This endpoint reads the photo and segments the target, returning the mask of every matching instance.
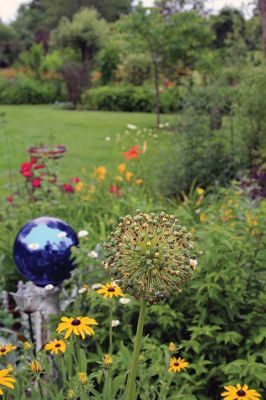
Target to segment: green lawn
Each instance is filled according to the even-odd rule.
[[[52,106],[0,106],[0,113],[5,113],[6,124],[0,118],[0,183],[1,193],[8,192],[9,170],[13,175],[15,181],[23,181],[18,172],[21,162],[28,160],[27,148],[32,145],[41,144],[63,144],[67,146],[67,153],[60,165],[61,173],[67,178],[78,176],[82,167],[90,168],[94,166],[110,164],[113,156],[111,143],[104,139],[108,136],[114,140],[116,134],[123,132],[128,123],[137,125],[139,127],[153,127],[155,123],[155,118],[154,114],[135,113],[105,112],[73,111],[56,109]],[[170,120],[165,115],[162,120]]]

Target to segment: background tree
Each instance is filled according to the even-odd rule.
[[[9,67],[15,60],[20,49],[21,49],[21,45],[19,39],[19,38],[15,30],[11,27],[7,26],[0,21],[0,67],[5,68],[5,67]]]
[[[146,53],[148,52],[151,61],[153,74],[153,81],[156,99],[155,104],[157,119],[157,127],[160,123],[160,113],[161,109],[160,94],[160,72],[171,72],[179,67],[184,70],[187,67],[191,68],[195,66],[196,62],[202,55],[204,50],[210,43],[212,36],[206,20],[201,17],[195,12],[188,12],[173,14],[166,16],[161,13],[159,8],[148,9],[141,7],[137,7],[134,13],[127,19],[125,27],[131,35],[131,39],[134,46]]]
[[[92,9],[84,9],[75,14],[72,21],[64,17],[61,21],[57,30],[53,31],[53,40],[57,47],[63,49],[71,49],[73,56],[70,65],[65,64],[63,72],[68,88],[72,88],[69,93],[73,93],[72,89],[76,87],[78,91],[71,99],[74,103],[76,105],[80,97],[81,91],[87,86],[89,69],[91,70],[93,63],[98,52],[104,47],[107,36],[107,25],[105,21],[100,18],[96,10]],[[79,61],[81,65],[77,65]]]
[[[74,17],[72,21],[64,17],[61,21],[57,30],[54,31],[53,37],[58,47],[63,48],[71,48],[79,52],[82,62],[89,64],[91,64],[99,50],[104,47],[107,36],[107,25],[105,21],[99,17],[99,15],[95,9],[83,9],[74,15]]]
[[[161,109],[160,100],[159,75],[162,62],[166,52],[165,51],[167,44],[167,39],[165,21],[163,16],[159,11],[159,9],[148,9],[141,6],[138,6],[133,14],[126,21],[124,28],[129,34],[134,47],[135,45],[144,52],[149,54],[151,61],[153,73],[153,81],[155,93],[155,105],[157,120],[157,127],[160,123],[160,113]]]
[[[41,79],[42,69],[42,67],[44,60],[45,55],[43,47],[41,44],[33,44],[33,46],[27,51],[21,53],[19,57],[19,63],[28,69],[32,71],[32,72],[36,77],[37,79]]]
[[[236,25],[238,26],[238,32],[244,39],[245,35],[245,20],[243,14],[238,10],[230,7],[226,7],[221,10],[217,16],[212,16],[212,29],[215,35],[214,43],[214,47],[219,49],[225,46],[225,42],[228,37],[228,35],[233,33]]]
[[[258,0],[258,8],[260,12],[262,24],[263,38],[264,54],[266,58],[266,0]]]

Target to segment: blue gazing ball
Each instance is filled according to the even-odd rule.
[[[23,276],[37,285],[42,287],[51,284],[55,286],[60,284],[64,280],[70,277],[70,271],[75,268],[75,263],[71,256],[71,246],[77,246],[79,242],[76,234],[72,228],[63,221],[59,219],[50,217],[40,217],[29,222],[20,230],[15,240],[13,252],[15,262],[18,269]]]

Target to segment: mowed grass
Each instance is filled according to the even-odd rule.
[[[116,156],[113,151],[112,141],[114,141],[117,133],[123,133],[128,123],[136,125],[141,128],[155,126],[155,118],[154,114],[137,113],[74,111],[56,109],[52,106],[36,106],[24,105],[22,106],[0,106],[0,113],[5,115],[0,118],[0,183],[1,193],[5,194],[9,191],[10,172],[13,177],[13,183],[23,182],[23,177],[18,173],[21,162],[30,160],[27,151],[29,146],[43,144],[62,144],[67,146],[67,152],[59,167],[61,176],[67,180],[74,176],[79,176],[82,167],[89,169],[101,165],[110,165]],[[168,116],[163,116],[163,120],[169,120]],[[110,141],[106,141],[106,137],[110,137]]]

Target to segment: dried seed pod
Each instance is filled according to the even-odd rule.
[[[123,291],[138,298],[142,297],[152,304],[167,299],[172,292],[179,292],[181,288],[188,280],[191,276],[194,269],[190,267],[191,252],[194,247],[191,237],[186,228],[177,224],[177,220],[173,215],[169,215],[163,212],[158,215],[142,213],[138,210],[136,216],[132,217],[128,215],[121,219],[118,227],[110,236],[104,246],[106,251],[106,264],[112,277],[116,279],[119,278],[119,285]]]

